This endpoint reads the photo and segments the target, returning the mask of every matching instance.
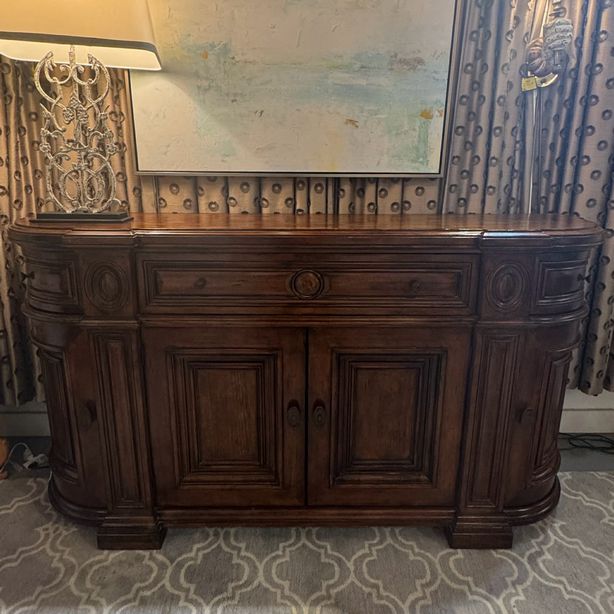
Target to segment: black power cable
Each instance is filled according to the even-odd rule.
[[[559,446],[559,450],[585,449],[589,450],[598,451],[607,454],[614,454],[614,438],[603,434],[587,433],[560,433],[558,437],[568,444],[568,447]]]

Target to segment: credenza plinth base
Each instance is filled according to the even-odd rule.
[[[162,548],[166,533],[166,527],[235,526],[265,526],[269,527],[314,526],[443,526],[450,547],[462,549],[511,549],[513,542],[512,526],[530,524],[541,520],[554,510],[560,497],[560,485],[557,478],[551,492],[539,502],[519,508],[506,509],[505,514],[496,516],[460,515],[453,519],[453,511],[448,508],[422,510],[393,508],[352,509],[336,508],[288,508],[276,510],[266,509],[208,509],[160,510],[160,521],[145,517],[132,517],[128,518],[107,516],[102,510],[81,507],[65,500],[51,479],[49,486],[49,498],[54,508],[77,523],[97,526],[97,544],[100,549],[111,550],[153,550]]]
[[[104,523],[99,528],[97,532],[97,544],[99,549],[106,550],[157,550],[161,548],[166,535],[166,528],[158,523],[151,525],[133,525],[111,524]]]

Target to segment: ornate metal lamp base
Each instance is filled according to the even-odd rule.
[[[108,109],[104,104],[110,88],[110,76],[108,70],[93,56],[88,56],[89,65],[85,66],[76,63],[74,47],[70,47],[69,64],[55,63],[53,53],[48,53],[38,64],[34,73],[34,82],[37,90],[44,100],[42,107],[44,122],[41,130],[40,151],[45,155],[47,192],[45,201],[52,204],[56,212],[39,214],[37,219],[41,221],[67,221],[67,213],[72,220],[94,222],[127,221],[129,214],[107,213],[119,205],[116,195],[117,180],[110,161],[119,149],[114,136],[108,125]]]
[[[45,213],[38,213],[36,218],[31,221],[38,222],[46,222],[58,223],[76,222],[99,223],[120,223],[129,221],[133,219],[129,212],[112,212],[90,213],[47,212]]]

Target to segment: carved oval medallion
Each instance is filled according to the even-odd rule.
[[[124,306],[128,299],[128,286],[126,273],[123,269],[104,263],[99,263],[90,267],[87,273],[85,283],[85,287],[88,298],[93,305],[100,310],[106,312],[111,312],[119,310]]]
[[[318,272],[310,270],[304,270],[294,274],[290,281],[290,289],[294,295],[301,299],[312,300],[320,296],[324,290],[325,284],[323,276]]]
[[[516,309],[522,300],[525,291],[526,281],[526,276],[523,268],[516,264],[505,264],[496,269],[490,278],[487,290],[488,299],[493,306],[498,309],[504,311],[508,311]]]

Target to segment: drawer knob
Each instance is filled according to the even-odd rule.
[[[324,278],[319,272],[311,270],[303,270],[294,274],[290,280],[290,289],[295,296],[301,299],[312,300],[320,296],[324,290],[325,286]]]
[[[207,283],[205,278],[201,277],[200,277],[195,281],[194,286],[197,289],[201,289],[205,288],[206,284]]]

